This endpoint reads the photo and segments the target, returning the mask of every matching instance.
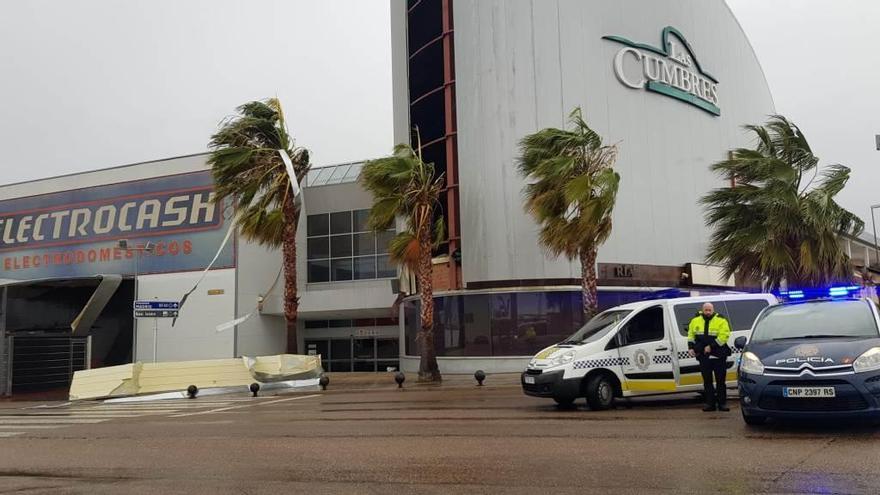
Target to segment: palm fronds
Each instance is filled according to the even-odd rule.
[[[275,98],[262,101],[249,102],[237,108],[237,113],[221,122],[220,129],[212,136],[209,146],[212,151],[208,160],[215,182],[216,202],[231,197],[236,214],[236,222],[243,237],[270,247],[279,247],[282,243],[285,218],[281,211],[283,203],[290,193],[289,180],[278,150],[285,150],[292,160],[297,180],[301,183],[310,168],[308,150],[295,146],[287,128],[280,102]]]
[[[617,156],[617,146],[603,145],[602,138],[585,123],[580,108],[576,108],[569,115],[570,130],[547,128],[526,136],[519,142],[518,172],[528,181],[524,188],[525,208],[540,226],[539,242],[551,256],[565,255],[569,260],[579,258],[583,261],[586,253],[593,253],[610,235],[612,228],[611,218],[616,199],[620,178],[612,168]],[[585,313],[595,312],[595,301],[585,301]],[[595,278],[587,289],[595,295]],[[589,267],[591,274],[595,267]]]
[[[711,169],[725,177],[735,179],[735,186],[715,189],[700,200],[706,209],[706,223],[713,227],[706,261],[722,265],[726,277],[736,274],[762,282],[770,289],[778,288],[784,283],[793,286],[820,286],[851,279],[849,260],[838,241],[839,234],[858,235],[864,226],[860,219],[837,204],[834,199],[849,179],[850,169],[841,165],[832,165],[820,171],[819,162],[799,128],[784,117],[776,115],[764,126],[750,125],[744,127],[757,137],[754,149],[745,148],[734,150],[729,159],[714,164]]]

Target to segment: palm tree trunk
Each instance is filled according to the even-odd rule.
[[[595,247],[583,248],[580,251],[580,257],[582,277],[582,289],[583,305],[584,321],[587,321],[598,312],[597,278],[596,269],[596,263],[597,251]]]
[[[297,323],[298,303],[296,258],[296,240],[298,212],[292,197],[288,196],[283,203],[284,227],[282,247],[284,274],[284,314],[286,322],[286,352],[293,355],[298,353]]]
[[[425,382],[442,381],[436,357],[436,351],[434,343],[433,322],[434,312],[432,278],[432,242],[429,221],[422,221],[419,227],[418,236],[419,246],[418,275],[421,305],[420,310],[421,329],[419,335],[420,352],[421,356],[419,370],[419,382]],[[425,214],[427,220],[431,218],[430,211]]]

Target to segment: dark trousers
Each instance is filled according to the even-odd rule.
[[[726,405],[726,359],[710,359],[707,357],[700,360],[700,366],[704,387],[704,393],[707,406]],[[713,386],[713,375],[715,383]]]

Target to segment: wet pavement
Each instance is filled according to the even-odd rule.
[[[550,402],[523,396],[513,377],[491,377],[486,387],[476,387],[470,380],[448,380],[442,387],[407,385],[400,391],[385,376],[362,386],[338,378],[326,393],[313,390],[254,399],[244,396],[219,396],[133,404],[4,403],[0,408],[0,493],[510,493],[514,494],[607,493],[873,493],[880,491],[880,429],[868,425],[821,423],[774,424],[756,429],[744,426],[736,406],[728,413],[703,413],[694,398],[634,400],[609,411],[593,412],[583,407],[563,411]]]

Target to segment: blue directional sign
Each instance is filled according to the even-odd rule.
[[[147,300],[138,300],[134,302],[134,316],[137,318],[174,318],[178,317],[179,301]]]
[[[155,300],[136,300],[134,303],[134,309],[139,310],[179,310],[179,301]]]

